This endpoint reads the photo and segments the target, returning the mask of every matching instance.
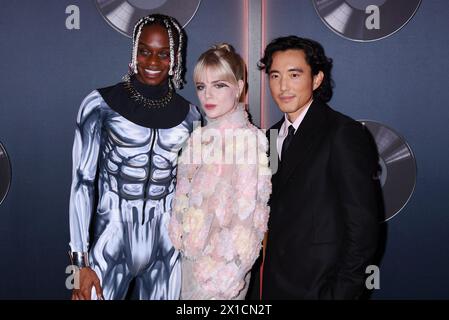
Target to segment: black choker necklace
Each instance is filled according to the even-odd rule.
[[[138,103],[143,105],[148,108],[161,108],[166,106],[171,100],[173,96],[174,91],[171,83],[169,80],[169,86],[167,94],[163,97],[159,99],[150,99],[145,97],[140,93],[136,90],[131,81],[131,76],[128,74],[123,77],[124,85],[128,92],[131,99]]]

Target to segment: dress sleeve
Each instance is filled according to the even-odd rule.
[[[89,248],[89,225],[92,214],[95,196],[95,183],[100,145],[101,125],[99,107],[101,103],[102,99],[97,91],[93,91],[82,101],[77,118],[76,128],[72,154],[72,159],[73,163],[71,193],[69,210],[70,232],[70,247],[73,252],[87,252]]]
[[[235,186],[235,202],[233,208],[233,217],[230,227],[234,233],[235,241],[234,241],[236,257],[246,271],[249,271],[258,255],[260,251],[261,244],[267,227],[269,208],[267,204],[271,190],[271,173],[268,167],[267,148],[268,143],[266,137],[258,129],[257,134],[258,147],[256,151],[249,145],[244,146],[249,161],[244,161],[249,163],[241,164],[237,164],[234,172],[233,183]],[[256,164],[250,164],[253,156],[256,160]]]
[[[192,151],[192,138],[190,137],[178,158],[177,171],[176,179],[177,179],[174,202],[171,216],[168,228],[170,238],[174,247],[179,250],[182,249],[182,242],[183,226],[182,226],[184,210],[189,207],[189,200],[188,195],[191,188],[191,183],[193,167],[191,149]]]

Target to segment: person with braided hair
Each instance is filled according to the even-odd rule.
[[[138,299],[178,299],[180,294],[181,274],[179,254],[168,237],[167,224],[170,218],[175,189],[178,153],[192,131],[196,122],[201,120],[201,115],[197,108],[175,92],[183,83],[185,36],[181,27],[172,17],[158,14],[153,14],[139,20],[134,27],[132,58],[129,73],[124,77],[124,81],[110,87],[94,90],[83,100],[78,115],[73,151],[73,176],[70,201],[70,255],[72,264],[79,268],[79,286],[72,291],[73,300],[98,299],[123,299],[127,297],[131,281],[135,281]]]

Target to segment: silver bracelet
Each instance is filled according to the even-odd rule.
[[[70,260],[71,260],[71,264],[76,266],[79,268],[88,267],[90,266],[88,258],[88,253],[86,252],[69,252]]]

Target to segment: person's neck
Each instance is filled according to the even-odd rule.
[[[132,76],[131,79],[131,83],[138,92],[143,96],[150,99],[158,99],[164,97],[167,93],[169,89],[169,81],[167,78],[165,81],[158,85],[152,86],[144,83],[139,80],[137,76]]]
[[[242,127],[248,120],[247,111],[246,113],[245,107],[243,103],[239,103],[230,111],[225,114],[220,116],[216,118],[210,118],[206,116],[207,126],[208,126],[220,129],[235,128]]]
[[[290,123],[293,124],[313,102],[313,98],[311,98],[306,104],[301,107],[296,111],[292,113],[286,113],[287,118]]]

